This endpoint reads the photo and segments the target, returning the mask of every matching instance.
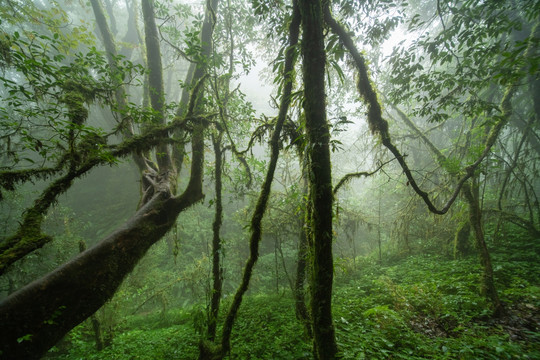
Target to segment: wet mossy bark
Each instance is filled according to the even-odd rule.
[[[94,334],[96,345],[96,350],[99,351],[103,350],[104,346],[103,336],[101,323],[98,318],[96,314],[97,313],[95,313],[91,315],[90,319],[92,327]],[[87,248],[86,242],[84,240],[80,240],[79,243],[79,251],[80,253],[84,252]]]
[[[314,346],[314,355],[316,359],[335,359],[338,353],[332,316],[332,294],[333,272],[332,240],[333,236],[332,219],[333,193],[331,173],[331,166],[329,142],[330,138],[328,123],[326,118],[325,69],[326,58],[325,53],[323,29],[323,1],[314,1],[300,0],[299,5],[302,21],[302,45],[303,65],[305,125],[307,134],[308,176],[310,191],[311,212],[309,222],[311,239],[311,277],[310,281],[311,301],[311,313],[313,324]]]
[[[148,81],[150,104],[155,113],[154,124],[164,125],[166,122],[164,105],[165,105],[161,56],[160,43],[154,13],[153,0],[142,0],[141,4],[144,21],[146,53],[148,68]],[[168,147],[165,143],[156,148],[156,158],[160,171],[165,171],[172,170],[172,165]]]
[[[313,337],[311,318],[309,311],[306,305],[306,296],[305,285],[309,245],[308,240],[305,208],[300,215],[299,227],[300,227],[298,246],[296,270],[296,276],[294,286],[295,310],[296,317],[304,326],[305,333],[309,338]],[[302,198],[306,199],[308,195],[308,187],[305,169],[303,169],[303,179],[304,183],[303,187]],[[305,203],[303,209],[308,205]]]

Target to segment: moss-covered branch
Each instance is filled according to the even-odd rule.
[[[183,201],[171,197],[169,177],[164,177],[158,180],[154,196],[129,219],[125,224],[94,246],[42,278],[37,280],[14,293],[0,303],[0,345],[3,357],[11,359],[38,359],[70,330],[92,314],[111,298],[122,281],[151,246],[165,235],[176,222],[178,214],[201,199],[203,195],[201,191],[196,191],[195,181],[200,183],[202,174],[192,173],[193,183],[180,197]],[[199,165],[201,155],[194,155],[194,159],[199,158]],[[197,143],[195,147],[200,149],[201,143]],[[22,337],[29,339],[21,342]],[[202,184],[197,187],[202,190]]]
[[[189,122],[194,121],[200,125],[192,125],[193,128],[204,127],[207,122],[203,117],[178,119],[166,126],[149,129],[145,134],[132,137],[119,144],[106,147],[109,156],[102,156],[103,152],[92,155],[88,155],[86,160],[64,175],[53,181],[36,200],[33,206],[26,211],[24,218],[17,232],[12,236],[3,241],[0,245],[0,274],[4,273],[10,265],[36,250],[52,240],[50,236],[41,233],[41,225],[43,218],[50,207],[57,201],[58,197],[70,188],[74,180],[84,175],[97,166],[110,164],[111,159],[126,157],[133,153],[146,151],[160,144],[174,143],[175,141],[167,136],[171,131],[180,127],[185,128]],[[32,180],[38,176],[46,177],[49,173],[53,174],[55,169],[43,169],[42,173],[38,170],[23,170],[19,172],[0,173],[0,179],[8,179],[10,175],[12,180]],[[196,183],[202,181],[202,175],[197,175]],[[203,170],[198,170],[199,174]]]
[[[343,26],[336,21],[332,16],[328,7],[325,8],[325,20],[333,32],[337,34],[342,42],[353,58],[358,74],[357,88],[361,97],[365,102],[368,108],[368,122],[372,132],[379,135],[384,146],[388,148],[398,161],[404,172],[411,186],[414,190],[423,200],[430,211],[436,214],[445,214],[450,208],[455,201],[461,189],[467,180],[473,176],[475,171],[490,151],[502,129],[508,121],[511,115],[511,107],[510,103],[515,89],[515,83],[508,86],[501,102],[500,109],[501,113],[497,118],[488,135],[484,144],[484,150],[477,160],[463,170],[464,173],[458,181],[454,190],[450,198],[442,208],[438,209],[430,199],[428,193],[421,190],[414,178],[410,169],[405,161],[404,157],[392,142],[389,133],[387,121],[383,119],[382,114],[381,107],[374,88],[370,80],[367,68],[363,57],[358,51],[352,39]],[[531,40],[527,51],[528,53],[533,43]]]
[[[62,170],[55,167],[51,168],[24,169],[20,170],[9,170],[0,172],[0,188],[10,191],[14,191],[16,186],[16,185],[25,183],[30,181],[39,180],[44,180],[57,173]],[[0,190],[0,201],[3,200],[2,192]]]
[[[381,164],[374,170],[370,172],[362,172],[350,173],[343,176],[334,188],[333,192],[334,196],[340,188],[344,185],[351,180],[355,178],[372,176],[373,175],[383,168],[385,165],[394,160],[395,159],[391,159],[391,160],[385,162]]]

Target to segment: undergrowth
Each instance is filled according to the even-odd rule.
[[[367,258],[347,273],[337,276],[334,291],[334,317],[338,344],[344,359],[540,359],[540,282],[540,247],[536,245],[523,247],[514,239],[507,239],[508,243],[498,244],[492,253],[496,279],[501,298],[509,312],[503,319],[493,319],[485,298],[479,294],[479,279],[482,271],[475,256],[458,260],[432,255],[417,255],[404,258],[393,264],[381,266]],[[160,313],[129,316],[115,330],[115,335],[111,345],[100,352],[95,351],[90,324],[83,324],[72,331],[47,357],[58,359],[196,359],[198,354],[197,318],[200,320],[201,308],[173,309]],[[283,294],[261,294],[248,296],[243,303],[233,333],[231,359],[311,359],[311,346],[294,314],[294,304],[290,292],[284,290]],[[222,308],[227,310],[228,302],[226,298]]]

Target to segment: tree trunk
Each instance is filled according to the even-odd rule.
[[[458,259],[471,253],[470,238],[469,240],[471,230],[470,219],[460,224],[456,232],[454,240],[454,252],[453,250],[454,259]]]
[[[207,339],[214,342],[216,335],[216,328],[222,291],[223,270],[221,266],[221,243],[220,232],[223,214],[222,197],[222,164],[221,134],[213,142],[215,157],[215,215],[213,225],[212,258],[212,288],[210,308],[207,333]]]
[[[150,103],[155,115],[153,120],[154,124],[162,125],[166,124],[165,113],[165,104],[160,43],[157,28],[155,21],[153,0],[142,0],[141,2],[144,21],[146,51],[148,68],[148,80]],[[172,165],[168,147],[165,143],[157,147],[156,152],[157,163],[161,171],[165,171],[171,169]]]
[[[469,183],[465,183],[462,190],[469,207],[469,221],[475,234],[476,243],[480,256],[480,260],[483,268],[482,287],[482,291],[490,300],[492,304],[494,312],[494,316],[500,316],[504,314],[504,308],[498,296],[494,281],[493,269],[489,252],[485,240],[482,221],[482,211],[479,204],[478,189],[476,188],[472,188]]]
[[[309,165],[308,176],[310,188],[310,199],[312,206],[310,223],[312,238],[312,254],[311,291],[311,312],[313,324],[314,340],[314,355],[316,359],[334,359],[337,355],[337,348],[331,310],[333,274],[332,239],[333,235],[332,220],[333,191],[332,186],[330,153],[329,144],[330,137],[326,114],[326,100],[324,79],[326,58],[325,54],[323,28],[323,6],[322,1],[299,0],[299,5],[302,18],[303,39],[302,44],[304,91],[304,101],[303,105],[305,114]]]
[[[136,264],[149,248],[169,230],[175,222],[178,214],[189,206],[202,198],[202,187],[187,189],[186,194],[178,198],[171,197],[166,185],[124,225],[99,243],[47,275],[12,294],[0,304],[0,346],[2,359],[38,359],[70,330],[95,312],[112,297],[126,275],[130,273]]]
[[[95,312],[94,314],[92,314],[90,318],[92,327],[94,334],[96,345],[96,350],[100,352],[103,348],[103,337],[101,324]],[[79,243],[79,249],[80,253],[84,252],[87,248],[86,243],[84,240],[80,240]]]
[[[306,274],[306,268],[308,257],[308,235],[306,231],[306,218],[305,211],[302,211],[300,221],[300,232],[299,237],[297,258],[296,277],[293,292],[294,290],[295,306],[295,313],[298,320],[303,324],[306,335],[311,339],[313,336],[310,315],[306,305],[305,294],[305,287],[304,289]],[[303,179],[304,183],[303,190],[303,194],[302,198],[306,198],[308,192],[307,189],[307,175],[305,171],[303,171]]]

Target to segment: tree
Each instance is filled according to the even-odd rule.
[[[309,199],[310,203],[307,215],[309,227],[309,233],[311,272],[310,286],[311,292],[310,307],[313,324],[314,346],[314,354],[316,359],[334,359],[337,355],[337,349],[331,311],[332,295],[333,267],[332,245],[333,199],[330,152],[330,135],[326,118],[325,97],[325,85],[324,78],[326,61],[323,31],[324,24],[323,13],[323,1],[298,1],[302,18],[303,41],[302,42],[305,122],[307,141]]]
[[[131,270],[152,244],[159,240],[175,223],[178,214],[202,198],[202,166],[204,157],[203,120],[194,116],[198,87],[196,85],[185,118],[177,120],[177,125],[186,119],[194,120],[192,136],[192,159],[190,180],[182,195],[175,195],[175,177],[168,155],[158,156],[157,167],[150,167],[145,175],[146,183],[144,203],[124,226],[75,258],[48,275],[13,294],[0,305],[0,312],[2,320],[2,357],[13,357],[38,358],[72,328],[95,312],[112,296],[123,279]],[[169,153],[162,140],[170,130],[166,127],[154,129],[114,147],[113,155],[127,155],[134,151],[149,150],[152,146],[162,144],[160,150]],[[152,91],[152,106],[159,125],[163,120],[162,87],[160,83],[159,51],[148,55],[149,67],[154,70],[150,84]],[[68,185],[59,189],[55,183],[45,193],[56,190],[55,195],[66,190],[73,179],[103,162],[99,155],[92,155],[81,165],[74,161],[65,179],[60,179]],[[145,27],[147,34],[147,51],[151,51],[155,32],[151,1],[142,1],[146,20]],[[82,103],[85,98],[77,98],[68,112],[72,117],[87,113]],[[11,185],[27,172],[16,171],[2,174],[4,179],[11,175]],[[77,149],[73,146],[70,150],[72,157],[77,154]],[[37,215],[41,217],[46,209],[39,208]],[[82,122],[75,117],[72,122],[82,126]],[[41,299],[40,305],[34,304],[37,298]],[[78,301],[82,296],[86,301]],[[85,143],[79,143],[79,149]],[[48,199],[51,204],[54,199]],[[89,272],[94,276],[88,277]]]
[[[460,94],[454,94],[452,90],[440,100],[442,109],[423,109],[417,113],[433,115],[432,121],[441,121],[449,117],[443,110],[449,107],[465,121],[471,120],[470,130],[465,136],[466,144],[482,143],[484,147],[471,155],[468,148],[463,147],[454,151],[456,158],[451,159],[444,155],[428,138],[402,111],[392,104],[399,117],[424,143],[433,155],[438,165],[447,172],[449,178],[457,179],[463,174],[459,170],[459,164],[464,159],[473,158],[466,170],[469,174],[464,182],[462,178],[457,182],[468,208],[468,225],[457,230],[456,240],[468,233],[468,229],[462,233],[462,229],[472,228],[483,269],[482,284],[482,291],[492,303],[494,316],[503,316],[504,309],[497,293],[491,260],[485,238],[479,187],[480,178],[479,167],[483,159],[487,158],[494,147],[497,140],[512,117],[512,101],[522,78],[528,78],[529,65],[516,59],[531,59],[535,50],[535,40],[538,36],[537,23],[531,28],[531,34],[520,42],[514,43],[515,50],[507,44],[503,45],[516,56],[515,63],[501,71],[501,62],[500,41],[505,41],[507,26],[512,27],[510,17],[502,16],[502,24],[499,28],[486,30],[482,22],[478,23],[473,33],[471,28],[462,28],[472,14],[483,9],[489,13],[502,10],[489,4],[483,4],[472,8],[466,6],[452,9],[452,25],[445,27],[443,18],[445,13],[439,8],[438,13],[443,29],[435,38],[434,42],[439,42],[444,45],[444,50],[439,53],[427,44],[432,44],[429,39],[424,39],[420,42],[427,47],[432,66],[448,62],[452,64],[449,70],[436,69],[437,76],[444,78],[475,69],[478,75],[485,71],[494,73],[504,85],[499,105],[494,103],[495,85],[486,83],[481,80],[468,84],[471,78],[449,82],[459,89],[464,88],[466,84],[477,91],[475,100],[468,99],[464,100]],[[492,46],[490,56],[473,57],[473,62],[466,56],[483,46]],[[478,136],[478,119],[482,117],[486,117],[488,123]],[[424,78],[424,88],[428,91],[440,90],[439,84],[427,83]],[[455,49],[451,41],[453,34],[460,32],[460,42]],[[423,69],[413,65],[410,76],[416,77],[415,71]],[[484,31],[492,32],[490,37],[485,38],[480,35]],[[429,101],[438,96],[433,93]],[[514,9],[507,11],[512,14]],[[466,110],[460,111],[459,106]]]

